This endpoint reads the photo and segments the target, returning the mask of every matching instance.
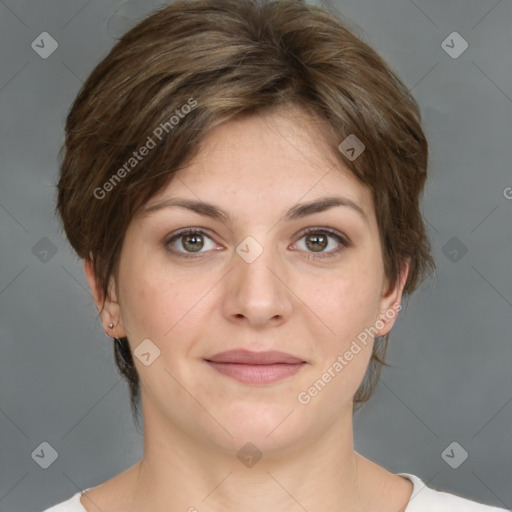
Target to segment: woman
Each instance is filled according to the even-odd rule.
[[[404,85],[372,48],[352,34],[334,14],[296,1],[191,0],[172,3],[127,33],[88,78],[69,112],[58,193],[58,209],[68,239],[80,257],[105,331],[114,340],[116,362],[129,384],[135,419],[141,401],[144,415],[144,458],[111,480],[77,494],[47,511],[127,512],[299,510],[352,512],[489,511],[498,509],[429,488],[415,474],[394,474],[354,452],[352,423],[354,411],[373,394],[384,358],[387,341],[405,295],[410,295],[435,267],[419,206],[428,166],[428,148],[417,105]]]

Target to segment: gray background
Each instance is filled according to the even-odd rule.
[[[376,48],[404,80],[421,105],[426,132],[431,145],[431,175],[422,204],[438,268],[436,277],[424,283],[401,313],[391,336],[388,360],[394,367],[385,368],[375,396],[355,417],[355,450],[394,472],[413,472],[433,487],[506,508],[512,507],[512,347],[512,187],[512,89],[512,5],[510,0],[340,0],[334,3],[357,33]],[[87,288],[81,265],[72,253],[53,214],[55,185],[65,115],[82,82],[122,32],[158,3],[154,2],[0,0],[0,50],[1,168],[0,213],[1,258],[0,277],[1,346],[0,371],[0,511],[39,511],[83,489],[102,483],[136,462],[142,455],[142,436],[131,420],[127,388],[114,367],[111,340],[105,336]],[[440,44],[455,30],[468,42],[468,49],[457,58],[450,57]],[[56,51],[44,60],[30,45],[45,30],[59,43]],[[456,470],[443,460],[442,452],[455,440],[469,455]],[[31,454],[45,441],[59,453],[56,461],[44,470]],[[456,446],[452,460],[458,460],[462,452]]]

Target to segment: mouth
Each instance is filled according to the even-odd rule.
[[[308,363],[296,357],[286,353],[277,351],[253,352],[245,350],[230,350],[232,351],[223,352],[210,357],[205,360],[212,368],[223,375],[244,383],[251,384],[267,384],[277,382],[296,374]]]

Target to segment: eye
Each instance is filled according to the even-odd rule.
[[[306,259],[320,259],[333,257],[346,248],[350,246],[349,242],[339,232],[326,228],[311,228],[304,232],[299,240],[295,245],[300,245],[300,240],[305,239],[304,249],[300,247],[298,248],[309,253]],[[220,250],[217,246],[206,232],[200,229],[187,228],[173,234],[167,239],[164,244],[170,251],[178,256],[186,258],[192,258],[199,257],[200,254],[212,250]],[[334,246],[331,250],[325,251],[330,245]],[[335,240],[335,244],[329,241]],[[195,252],[199,256],[194,256]],[[208,240],[210,244],[208,248]]]
[[[312,228],[304,232],[299,240],[305,239],[305,251],[312,253],[307,256],[307,259],[318,259],[334,257],[335,256],[350,245],[348,241],[339,233],[327,228]],[[324,251],[329,245],[333,246],[330,251]],[[328,239],[335,240],[336,243],[330,243]],[[295,245],[299,245],[298,241]]]
[[[203,231],[198,229],[188,228],[174,234],[165,241],[165,246],[169,248],[170,251],[180,256],[187,258],[194,258],[193,253],[200,253],[205,252],[209,250],[216,249],[217,246],[213,243],[213,240]],[[205,243],[205,239],[210,241],[210,247],[208,247],[208,243]],[[201,250],[206,247],[206,251]]]

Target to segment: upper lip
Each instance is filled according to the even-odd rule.
[[[236,349],[218,353],[205,359],[208,361],[217,362],[247,364],[260,364],[260,365],[281,363],[294,364],[305,362],[303,360],[284,352],[274,350],[258,352],[254,352],[243,349]]]

